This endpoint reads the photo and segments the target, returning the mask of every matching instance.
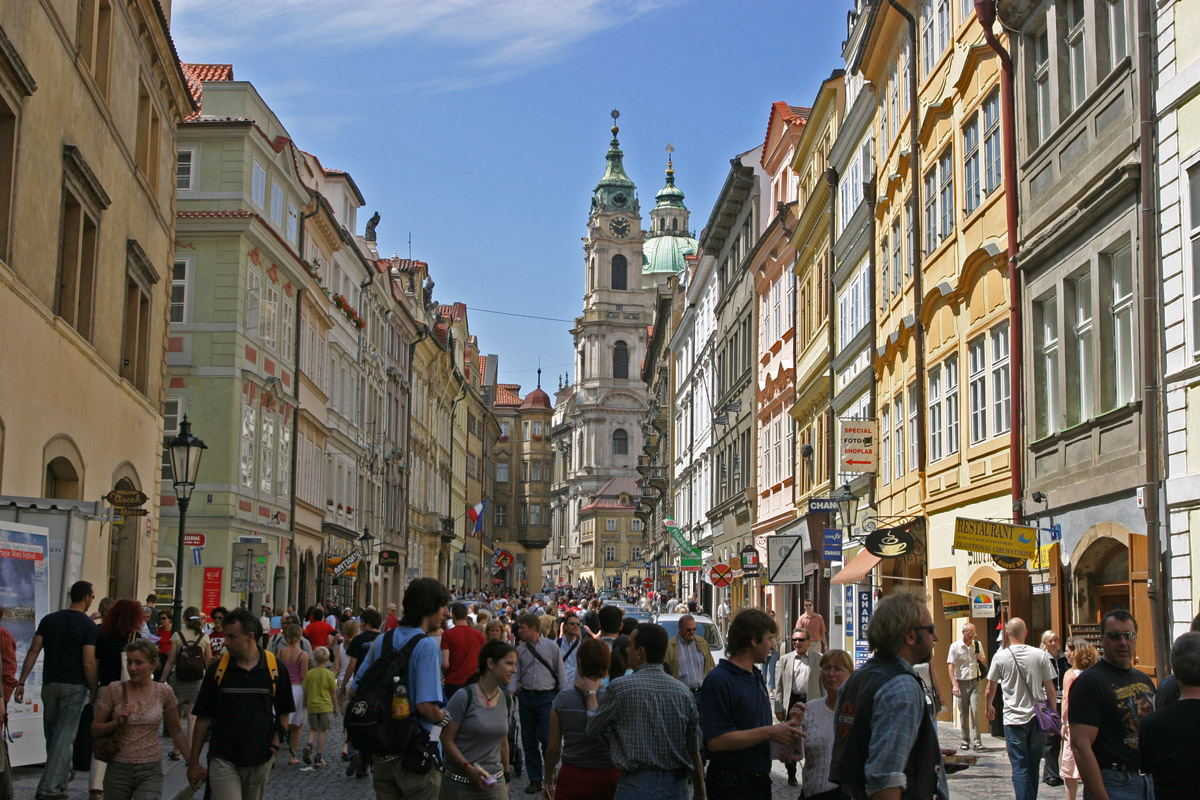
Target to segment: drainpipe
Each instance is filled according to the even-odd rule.
[[[1151,610],[1156,671],[1159,680],[1167,674],[1171,638],[1167,634],[1169,619],[1163,597],[1162,507],[1165,489],[1162,477],[1161,444],[1165,429],[1162,417],[1160,348],[1166,335],[1159,321],[1161,276],[1155,237],[1157,231],[1156,206],[1155,142],[1156,138],[1154,81],[1157,71],[1154,66],[1154,33],[1153,4],[1147,0],[1137,0],[1139,120],[1141,245],[1143,286],[1141,319],[1143,352],[1142,357],[1143,393],[1142,421],[1146,464],[1145,508],[1148,555],[1148,594]]]
[[[834,417],[835,380],[834,359],[836,339],[835,334],[835,307],[836,293],[834,277],[835,268],[834,247],[836,241],[838,173],[834,167],[829,166],[825,173],[829,189],[829,252],[827,258],[828,275],[827,286],[827,333],[829,366],[828,367],[828,396],[829,410],[827,419],[826,444],[828,453],[829,475],[829,496],[835,498],[838,478],[836,436]]]
[[[912,256],[913,268],[915,376],[913,385],[917,412],[917,466],[921,488],[921,500],[926,500],[925,481],[927,437],[926,433],[927,415],[922,411],[925,406],[925,355],[924,332],[921,317],[923,294],[923,261],[921,229],[921,175],[919,153],[919,115],[917,70],[918,54],[918,24],[913,15],[896,0],[889,0],[890,5],[905,18],[909,27],[910,58],[909,63],[910,145],[910,170],[912,193],[911,213],[913,234],[913,249]]]
[[[876,252],[875,247],[877,231],[876,208],[876,180],[874,176],[863,184],[864,198],[869,210],[868,221],[869,248],[868,253],[868,284],[869,314],[868,323],[870,334],[867,346],[871,369],[874,373],[874,350],[876,340],[878,307],[876,303]],[[868,418],[878,419],[877,380],[870,380],[869,385],[869,399]],[[874,508],[876,501],[876,481],[871,479],[868,483],[868,505]]]
[[[1009,53],[998,41],[993,31],[996,14],[996,0],[975,0],[975,9],[987,43],[997,54],[1001,63],[1001,97],[1003,157],[1004,170],[1003,175],[1006,209],[1008,271],[1007,276],[1010,293],[1010,392],[1011,414],[1009,455],[1010,459],[1011,494],[1014,522],[1021,523],[1023,519],[1024,470],[1022,442],[1023,422],[1023,315],[1020,278],[1017,267],[1018,247],[1018,185],[1016,171],[1016,153],[1015,104],[1012,61]]]

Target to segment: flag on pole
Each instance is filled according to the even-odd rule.
[[[467,513],[468,517],[473,524],[471,536],[476,536],[481,532],[483,523],[483,512],[486,502],[486,497],[475,506],[468,508]]]

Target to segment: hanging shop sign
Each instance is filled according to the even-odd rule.
[[[497,549],[493,555],[492,566],[494,569],[506,570],[510,569],[515,560],[515,556],[509,551],[502,549]]]
[[[1006,570],[1017,569],[1023,569],[1026,565],[1026,560],[1022,558],[1017,558],[998,555],[992,555],[992,561],[999,567]]]
[[[378,562],[380,567],[395,567],[399,566],[399,552],[394,550],[381,550],[378,555]]]
[[[870,553],[880,558],[895,558],[905,556],[912,549],[914,542],[912,535],[906,530],[898,528],[878,528],[868,535],[864,543],[864,548]]]
[[[758,576],[760,571],[759,554],[757,548],[752,545],[746,545],[741,552],[742,571],[743,575],[753,577]]]
[[[971,616],[977,618],[991,618],[996,616],[996,597],[994,593],[988,590],[977,587],[967,586],[971,599]]]
[[[949,619],[969,617],[971,614],[971,599],[969,596],[952,592],[941,590],[941,594],[942,606],[945,617]]]
[[[112,506],[123,509],[138,507],[144,505],[148,498],[145,494],[135,489],[113,489],[104,497]]]
[[[679,527],[676,526],[673,519],[665,520],[665,525],[668,531],[680,549],[681,555],[686,556],[699,558],[702,552],[690,542]],[[698,569],[699,565],[697,562],[696,566]]]
[[[835,528],[825,528],[823,531],[823,540],[822,559],[827,562],[838,561],[842,561],[843,557],[842,553],[843,545],[842,530]]]
[[[768,579],[771,584],[803,583],[805,579],[803,535],[798,534],[782,534],[767,537],[767,565]]]
[[[330,558],[331,569],[330,572],[336,577],[346,574],[351,568],[355,567],[361,556],[361,551],[356,549],[343,558]]]
[[[845,472],[878,472],[878,421],[873,419],[839,419],[839,445],[841,470]]]
[[[1033,558],[1037,549],[1037,530],[1031,527],[983,520],[955,518],[955,536],[953,546],[957,549],[1022,559]]]

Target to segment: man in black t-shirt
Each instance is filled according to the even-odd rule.
[[[97,664],[94,651],[100,630],[87,614],[94,597],[92,584],[79,580],[70,589],[71,605],[66,609],[49,614],[40,621],[22,668],[14,699],[17,704],[23,703],[25,684],[41,652],[45,653],[42,676],[43,725],[46,742],[46,763],[35,794],[36,800],[69,797],[66,791],[70,776],[72,748],[83,706],[97,694]]]
[[[1179,698],[1167,707],[1154,712],[1141,721],[1138,752],[1141,771],[1152,775],[1156,800],[1183,800],[1193,798],[1200,783],[1200,761],[1197,757],[1197,743],[1200,739],[1200,633],[1190,632],[1176,639],[1171,652],[1172,669],[1179,685]]]
[[[1139,774],[1138,744],[1141,721],[1153,710],[1155,688],[1150,678],[1132,666],[1137,634],[1137,622],[1127,610],[1119,609],[1107,613],[1100,624],[1103,641],[1103,660],[1079,675],[1071,686],[1069,702],[1071,742],[1080,776],[1090,800],[1143,800],[1154,797],[1150,777]]]

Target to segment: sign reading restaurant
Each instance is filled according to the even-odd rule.
[[[1037,532],[1035,528],[983,520],[955,518],[955,536],[953,546],[957,549],[1025,560],[1033,557],[1037,550]]]

